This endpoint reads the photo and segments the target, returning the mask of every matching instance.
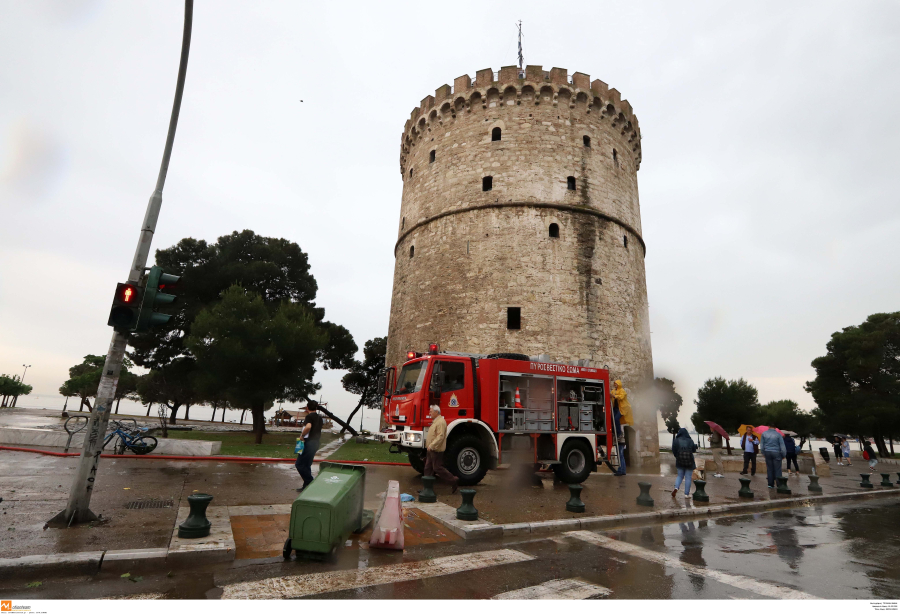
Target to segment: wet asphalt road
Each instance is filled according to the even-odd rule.
[[[91,598],[140,594],[160,598],[219,598],[225,592],[252,595],[272,586],[271,578],[282,578],[283,596],[346,599],[484,599],[523,589],[550,596],[558,578],[590,589],[581,594],[620,599],[753,599],[792,596],[834,599],[900,599],[900,501],[838,504],[593,533],[584,532],[488,542],[456,542],[412,548],[403,553],[379,550],[344,549],[329,562],[265,560],[238,562],[230,566],[143,572],[140,583],[121,579],[118,573],[103,572],[95,576],[60,579],[44,578],[41,588],[25,589],[22,582],[0,582],[0,595],[14,598]],[[426,573],[420,567],[447,559],[447,563]],[[480,557],[483,567],[479,569],[466,557]],[[311,583],[302,576],[322,573]],[[403,571],[401,582],[396,579],[396,569]],[[364,578],[356,570],[366,570]]]

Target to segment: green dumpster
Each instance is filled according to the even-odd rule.
[[[365,467],[329,462],[321,462],[318,476],[298,497],[292,505],[288,539],[284,546],[283,558],[289,558],[292,551],[300,551],[318,553],[328,553],[347,539],[351,533],[359,531],[363,525],[363,510],[365,483]]]

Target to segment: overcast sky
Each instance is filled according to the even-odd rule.
[[[639,175],[655,374],[672,378],[685,399],[683,422],[692,411],[696,390],[708,377],[745,378],[758,387],[761,402],[790,397],[808,410],[814,403],[802,388],[831,334],[874,313],[900,310],[898,132],[900,5],[896,2],[642,2],[467,2],[443,3],[233,2],[198,0],[183,106],[153,249],[168,247],[187,235],[211,241],[242,228],[295,241],[308,253],[327,319],[347,326],[359,344],[387,332],[400,197],[399,146],[403,124],[422,98],[460,75],[516,63],[516,19],[523,19],[525,63],[585,72],[614,86],[630,101],[641,123],[643,160]],[[0,0],[0,373],[21,373],[22,363],[33,364],[26,378],[38,394],[53,394],[85,353],[105,354],[111,333],[105,322],[116,282],[126,279],[141,220],[158,171],[177,73],[184,6],[178,1]],[[356,402],[340,388],[340,373],[319,371],[323,397],[338,411]]]

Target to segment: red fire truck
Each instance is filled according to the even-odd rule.
[[[395,367],[386,368],[383,381],[385,427],[380,436],[391,444],[392,452],[406,453],[413,468],[422,474],[425,463],[425,441],[430,424],[429,406],[438,405],[447,423],[447,446],[444,465],[459,478],[462,485],[472,485],[482,480],[488,470],[503,462],[504,454],[525,449],[535,465],[550,465],[560,479],[568,483],[581,483],[603,461],[614,469],[618,466],[618,452],[609,396],[609,372],[605,369],[542,362],[521,354],[478,355],[439,351],[437,344],[432,344],[427,353],[410,352],[398,375]]]

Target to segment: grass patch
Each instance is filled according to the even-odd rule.
[[[254,443],[255,435],[251,432],[213,432],[191,431],[169,431],[169,439],[212,441],[219,441],[223,443],[219,454],[225,456],[265,457],[274,458],[295,458],[294,446],[299,433],[269,432],[263,436],[263,443],[258,445]],[[324,445],[334,440],[338,436],[329,432],[322,432],[320,445]]]
[[[383,462],[408,462],[407,454],[393,454],[388,451],[390,444],[370,442],[366,444],[358,444],[353,438],[346,442],[334,453],[328,457],[327,461],[355,460],[363,460]]]

